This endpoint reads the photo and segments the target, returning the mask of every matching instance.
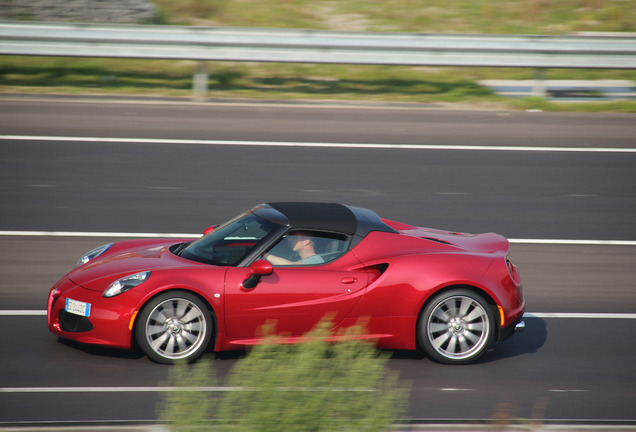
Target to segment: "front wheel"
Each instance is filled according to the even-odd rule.
[[[491,308],[483,297],[467,289],[455,289],[440,294],[431,300],[424,309],[418,323],[418,338],[421,346],[429,356],[439,362],[447,364],[465,364],[474,361],[486,352],[492,341],[496,323]]]
[[[171,364],[178,360],[192,362],[202,355],[209,343],[213,332],[213,322],[209,311],[205,304],[195,295],[185,292],[167,292],[156,297],[143,307],[137,322],[135,333],[139,346],[150,359],[159,363]]]

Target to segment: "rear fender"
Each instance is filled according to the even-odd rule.
[[[349,316],[353,317],[376,316],[404,316],[417,317],[425,303],[431,296],[441,290],[456,286],[472,286],[486,292],[490,296],[489,291],[481,282],[493,259],[490,255],[474,255],[464,256],[456,254],[445,254],[424,254],[398,257],[384,262],[376,262],[364,263],[368,267],[386,265],[386,271],[370,284],[366,292]],[[393,300],[400,297],[399,303]]]

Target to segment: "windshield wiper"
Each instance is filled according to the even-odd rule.
[[[173,251],[173,253],[178,256],[181,256],[181,252],[193,241],[189,241],[179,244]]]

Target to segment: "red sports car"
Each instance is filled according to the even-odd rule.
[[[508,258],[509,243],[504,237],[492,233],[475,235],[421,228],[380,218],[370,210],[333,203],[277,202],[257,206],[193,240],[148,239],[116,242],[91,250],[79,260],[78,266],[53,286],[48,298],[48,327],[55,335],[83,343],[130,349],[135,342],[154,362],[195,361],[210,345],[217,351],[237,349],[259,343],[259,330],[265,323],[274,323],[277,334],[289,336],[290,340],[311,330],[319,321],[329,316],[335,332],[364,320],[367,337],[377,341],[378,347],[392,349],[423,349],[431,358],[446,364],[464,364],[479,358],[494,341],[500,341],[523,329],[524,298],[518,271]]]

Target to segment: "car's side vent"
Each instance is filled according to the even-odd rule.
[[[424,237],[424,239],[432,241],[443,244],[450,245],[452,246],[453,244],[444,240],[439,239],[430,237]]]
[[[369,283],[373,283],[376,280],[386,271],[388,267],[388,263],[380,263],[382,264],[378,264],[370,266],[365,267],[366,270],[371,274],[370,281]]]

